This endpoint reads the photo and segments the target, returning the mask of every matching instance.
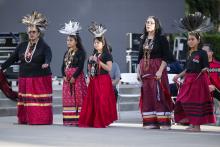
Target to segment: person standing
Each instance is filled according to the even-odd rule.
[[[181,19],[178,25],[180,29],[188,32],[188,39],[187,43],[189,47],[189,52],[186,63],[186,69],[182,72],[174,77],[173,81],[177,81],[179,77],[180,78],[184,76],[184,81],[180,89],[176,100],[174,112],[174,116],[175,122],[180,123],[188,123],[191,125],[185,130],[192,131],[201,131],[200,125],[204,124],[215,123],[215,119],[213,113],[213,100],[209,92],[212,91],[212,86],[209,80],[207,73],[207,69],[209,68],[208,57],[206,52],[200,49],[201,39],[200,32],[210,29],[207,17],[203,16],[201,13],[197,12],[197,13],[188,15]]]
[[[142,115],[143,121],[143,127],[149,129],[170,129],[171,123],[172,102],[171,97],[169,93],[168,77],[166,69],[167,63],[170,57],[169,53],[169,44],[166,38],[162,33],[162,29],[158,19],[154,16],[149,16],[146,20],[143,34],[141,38],[138,61],[138,69],[137,69],[139,77],[138,79],[142,82],[141,92],[140,107]]]
[[[112,66],[112,68],[110,72],[110,76],[112,80],[112,84],[113,86],[116,99],[117,102],[118,99],[118,92],[117,87],[116,87],[119,82],[120,82],[121,76],[119,65],[118,66],[117,62],[113,61]],[[109,47],[109,52],[112,53],[112,48],[109,44],[108,49]]]
[[[84,97],[86,96],[87,90],[84,73],[83,71],[85,59],[85,52],[79,34],[79,30],[81,30],[81,26],[80,26],[79,22],[70,21],[69,23],[65,23],[65,26],[61,29],[59,31],[60,33],[68,35],[67,38],[67,48],[68,48],[64,55],[62,67],[63,83],[62,97],[63,103],[63,124],[67,126],[78,126],[78,122],[80,115],[81,108]]]
[[[208,57],[209,65],[209,69],[208,69],[210,81],[213,86],[214,87],[212,87],[214,91],[213,92],[213,97],[217,99],[219,102],[220,100],[220,62],[216,60],[213,56],[214,53],[212,49],[211,50],[211,45],[207,44],[204,44],[202,48],[207,53]]]
[[[208,56],[209,66],[208,72],[209,74],[209,78],[212,85],[210,85],[213,91],[211,94],[214,99],[214,113],[216,117],[216,125],[219,125],[219,118],[217,117],[218,113],[218,111],[220,108],[220,62],[215,59],[214,57],[214,53],[212,49],[211,44],[204,44],[202,48],[206,52]]]
[[[83,102],[82,110],[81,113],[79,121],[79,126],[82,127],[87,127],[104,128],[106,127],[116,120],[117,120],[116,99],[115,97],[111,80],[109,73],[111,71],[112,67],[112,57],[108,50],[107,45],[107,43],[105,39],[104,34],[107,30],[101,25],[99,25],[93,22],[93,23],[89,28],[89,30],[95,37],[93,41],[94,45],[94,50],[93,55],[89,57],[89,76],[90,80],[89,82],[87,95]]]
[[[47,21],[46,17],[42,14],[38,12],[34,11],[31,15],[24,16],[22,20],[23,24],[27,25],[27,31],[29,40],[18,45],[14,53],[10,56],[7,61],[0,66],[2,70],[6,69],[14,63],[19,61],[19,69],[18,88],[19,96],[17,105],[18,111],[17,109],[18,124],[24,124],[35,125],[39,124],[43,125],[48,124],[48,125],[53,123],[52,102],[52,82],[50,64],[52,57],[52,53],[50,48],[41,36],[42,31],[46,29],[47,25]]]

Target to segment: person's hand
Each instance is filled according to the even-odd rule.
[[[206,72],[208,69],[209,68],[203,68],[201,72]]]
[[[162,75],[162,72],[158,70],[156,73],[156,78],[157,80],[161,79]]]
[[[140,83],[142,81],[141,77],[141,73],[140,66],[138,63],[137,68],[137,79]]]
[[[137,79],[140,83],[142,81],[141,76],[138,72],[137,74]]]
[[[89,61],[93,61],[97,62],[98,58],[95,56],[90,56],[89,59]]]
[[[98,60],[99,59],[95,56],[93,56],[93,61],[97,62]]]
[[[216,87],[213,85],[209,85],[209,91],[212,92],[214,91]]]
[[[66,82],[68,82],[67,76],[66,78],[64,75],[63,80]]]
[[[137,75],[137,79],[140,83],[142,81],[140,77],[138,76]]]
[[[93,56],[90,56],[89,59],[89,61],[93,61]]]
[[[173,81],[176,82],[178,80],[179,76],[180,75],[176,75],[173,77]]]
[[[71,77],[70,81],[68,82],[72,83],[70,84],[75,83],[75,78]]]
[[[86,85],[88,86],[90,81],[90,77],[87,77],[86,80]]]
[[[42,64],[42,69],[48,68],[49,66],[49,64]]]

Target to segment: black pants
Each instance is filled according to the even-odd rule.
[[[116,99],[116,103],[118,99],[118,91],[116,87],[114,87],[114,92]]]

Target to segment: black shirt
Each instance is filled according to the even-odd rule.
[[[99,58],[99,60],[105,64],[109,61],[113,61],[112,56],[111,54],[107,52],[103,52],[101,55],[98,53],[95,54],[95,56]],[[95,67],[96,69],[96,74],[108,74],[110,73],[102,68],[99,69],[99,67],[96,63]],[[88,62],[89,64],[91,63],[89,62]]]
[[[101,61],[105,64],[109,61],[113,61],[112,56],[110,53],[106,52],[107,53],[102,53],[100,57],[100,61]],[[110,73],[102,68],[100,70],[100,74],[108,74]]]
[[[159,58],[166,62],[166,63],[169,62],[169,61],[172,56],[172,55],[169,49],[169,44],[165,36],[161,35],[157,36],[156,36],[153,43],[153,48],[150,54],[150,59],[154,59]],[[146,37],[144,37],[141,41],[139,49],[138,64],[143,57],[143,45],[145,41]]]
[[[189,73],[200,73],[202,69],[207,67],[208,68],[209,66],[207,53],[205,51],[201,50],[196,50],[198,51],[193,51],[187,60],[186,65],[186,72]]]
[[[73,57],[71,63],[70,62],[70,67],[74,67],[75,69],[77,66],[77,70],[74,72],[73,77],[76,78],[77,78],[79,74],[83,71],[85,58],[85,52],[83,50],[79,49],[78,49]],[[65,70],[66,66],[65,61],[65,57],[68,52],[67,50],[66,53],[64,55],[62,67],[62,75],[65,76]]]
[[[24,42],[18,45],[15,51],[14,52],[1,66],[3,70],[7,68],[16,62],[20,61],[19,64],[20,65],[19,70],[19,76],[22,77],[28,77],[45,76],[53,74],[51,72],[51,71],[50,67],[43,69],[42,68],[42,64],[50,64],[52,57],[52,53],[50,47],[46,44],[42,38],[40,38],[37,44],[35,52],[33,54],[32,59],[30,63],[27,63],[25,60],[25,52],[27,48],[28,44],[28,42]]]

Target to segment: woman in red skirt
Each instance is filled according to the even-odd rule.
[[[117,120],[116,101],[112,84],[111,79],[109,73],[110,70],[111,72],[112,64],[112,57],[108,50],[107,45],[107,44],[103,35],[105,33],[106,29],[103,28],[103,26],[95,24],[88,29],[95,35],[94,42],[94,49],[95,47],[94,54],[89,59],[89,70],[90,76],[89,74],[90,81],[88,86],[88,90],[86,98],[84,99],[81,113],[79,122],[79,126],[82,127],[89,127],[104,128],[106,127],[116,120]]]
[[[141,92],[140,107],[142,115],[143,121],[143,127],[149,129],[170,129],[171,123],[172,101],[169,93],[169,89],[168,78],[166,68],[167,62],[171,56],[169,49],[169,44],[165,36],[161,34],[161,27],[158,19],[153,16],[149,16],[145,22],[144,33],[141,41],[140,48],[138,62],[139,71],[138,72],[140,76],[139,79],[142,83]]]
[[[69,23],[65,24],[65,27],[60,30],[59,29],[60,33],[68,35],[67,40],[67,45],[68,49],[65,54],[64,56],[62,68],[62,73],[64,78],[63,85],[62,98],[63,96],[63,124],[66,125],[74,126],[78,126],[78,122],[80,114],[82,103],[87,91],[87,88],[83,71],[84,64],[85,58],[85,52],[83,46],[81,42],[81,39],[78,33],[81,28],[78,22],[76,22],[70,21]]]
[[[180,20],[181,29],[185,28],[188,32],[188,41],[187,43],[189,47],[189,53],[186,64],[186,69],[181,73],[175,76],[173,80],[175,81],[179,78],[184,76],[184,81],[182,86],[177,97],[174,114],[175,116],[175,122],[180,123],[189,123],[190,125],[186,130],[193,131],[200,131],[200,125],[205,124],[214,123],[215,119],[213,113],[213,100],[210,94],[211,85],[207,74],[207,70],[209,66],[208,60],[207,53],[199,48],[199,45],[201,41],[201,37],[198,31],[194,30],[203,30],[200,28],[208,28],[208,26],[204,27],[203,24],[208,24],[204,22],[208,19],[199,13],[194,13],[196,14],[189,15]],[[202,22],[201,24],[201,20],[203,20]]]
[[[40,36],[41,35],[41,31],[45,29],[47,25],[47,20],[42,14],[35,11],[30,15],[26,16],[22,19],[22,23],[26,24],[28,27],[27,31],[29,39],[29,41],[19,44],[15,51],[9,58],[6,62],[2,64],[2,70],[6,69],[15,62],[20,61],[19,66],[19,71],[18,86],[19,96],[17,105],[18,109],[17,111],[18,121],[19,124],[28,124],[32,125],[39,124],[52,124],[53,120],[52,105],[52,82],[50,64],[52,56],[51,49]]]

